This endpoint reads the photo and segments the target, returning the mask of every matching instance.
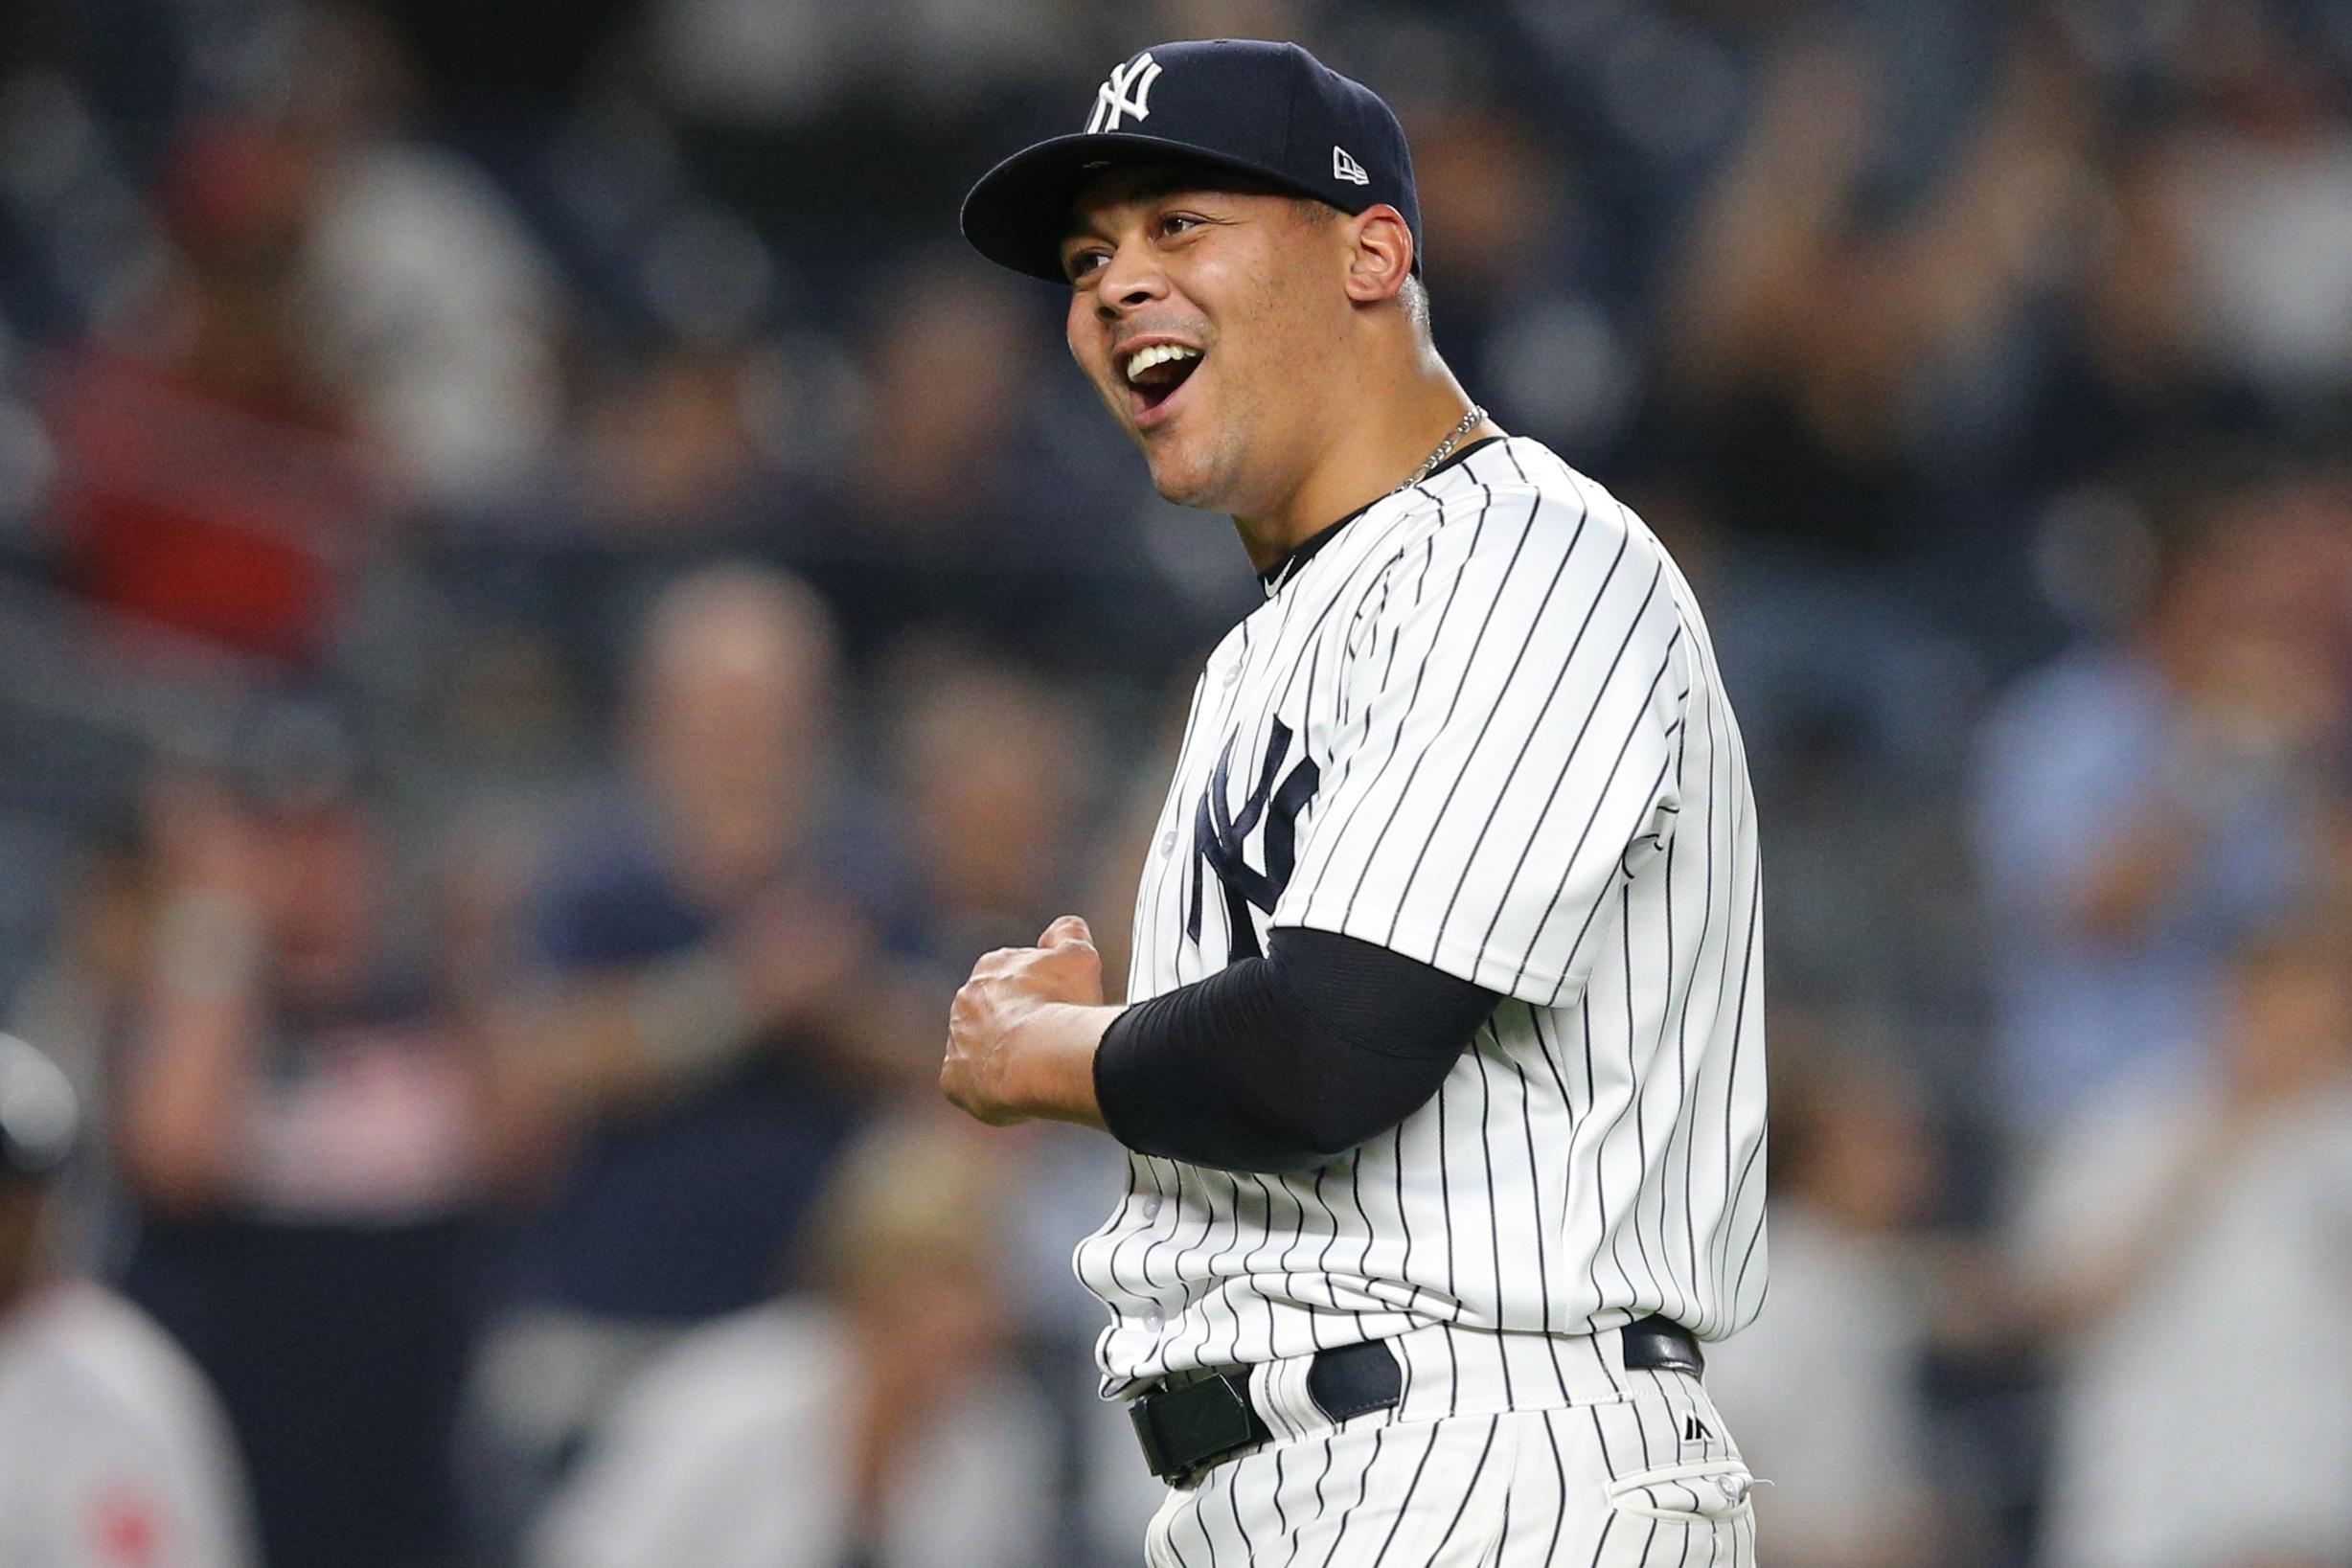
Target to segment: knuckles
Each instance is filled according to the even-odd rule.
[[[956,992],[950,1008],[950,1016],[970,1020],[989,1009],[993,1003],[1000,983],[994,976],[976,976],[964,984]]]

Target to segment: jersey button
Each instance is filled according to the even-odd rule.
[[[1176,842],[1176,833],[1173,829],[1164,832],[1158,843],[1158,853],[1163,859],[1172,853]]]
[[[1146,1199],[1141,1206],[1141,1216],[1147,1221],[1155,1220],[1162,1209],[1162,1199],[1156,1194]]]
[[[1146,1310],[1142,1317],[1142,1322],[1147,1330],[1156,1333],[1165,1328],[1165,1316],[1156,1307]]]
[[[1241,664],[1237,662],[1226,670],[1222,677],[1222,684],[1228,686],[1234,685],[1241,679],[1243,671]]]

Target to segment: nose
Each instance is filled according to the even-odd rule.
[[[1097,314],[1104,321],[1115,321],[1120,315],[1168,296],[1167,278],[1149,246],[1133,243],[1121,244],[1105,263],[1095,292]]]

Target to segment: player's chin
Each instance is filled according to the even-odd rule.
[[[1183,420],[1164,420],[1140,428],[1130,424],[1130,431],[1145,457],[1154,488],[1164,500],[1182,505],[1208,505],[1214,500],[1217,487],[1216,443],[1211,439],[1212,424],[1199,408],[1188,409]]]
[[[1146,436],[1140,438],[1154,489],[1163,499],[1174,504],[1196,507],[1212,505],[1218,490],[1210,464],[1179,440]]]

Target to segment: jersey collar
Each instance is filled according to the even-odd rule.
[[[1384,495],[1368,502],[1309,536],[1259,575],[1265,594],[1270,599],[1294,578],[1298,571],[1349,525],[1389,496]],[[1417,483],[1424,483],[1461,463],[1479,449],[1508,438],[1487,435],[1457,449]]]

